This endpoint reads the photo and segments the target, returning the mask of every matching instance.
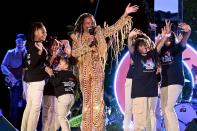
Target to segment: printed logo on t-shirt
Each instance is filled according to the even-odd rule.
[[[73,81],[70,81],[66,82],[62,82],[64,86],[65,87],[67,87],[63,90],[68,91],[73,91],[74,87],[75,87],[75,83]]]
[[[75,83],[73,81],[69,81],[67,82],[62,82],[64,86],[69,87],[73,87],[71,88],[75,87]]]
[[[145,61],[141,60],[141,62],[143,66],[143,72],[151,72],[155,71],[155,65],[156,67],[155,63],[152,58],[148,58],[150,59],[146,59]]]
[[[168,51],[166,52],[165,53],[161,58],[162,62],[162,65],[165,65],[172,64],[173,58],[170,51]]]

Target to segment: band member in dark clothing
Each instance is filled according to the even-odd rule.
[[[14,49],[8,50],[5,56],[1,65],[1,68],[2,72],[5,76],[5,80],[6,84],[9,88],[10,94],[10,114],[11,122],[16,128],[20,129],[21,122],[22,118],[23,110],[24,110],[25,102],[23,99],[22,95],[23,91],[22,80],[22,58],[25,56],[26,52],[25,46],[26,40],[25,35],[23,34],[17,34],[15,42],[16,42],[16,46]]]
[[[37,126],[38,120],[40,113],[41,106],[45,81],[46,74],[45,69],[45,64],[47,56],[47,51],[43,45],[43,43],[45,40],[47,35],[45,26],[40,22],[33,22],[30,28],[29,38],[27,42],[26,49],[27,47],[27,54],[25,59],[24,66],[25,70],[24,79],[27,83],[27,102],[25,110],[23,116],[21,128],[21,131],[35,131]]]

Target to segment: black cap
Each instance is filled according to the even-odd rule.
[[[18,39],[22,39],[24,42],[26,39],[26,38],[24,34],[17,34],[16,37],[16,41]]]

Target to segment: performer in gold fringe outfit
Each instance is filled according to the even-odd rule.
[[[103,29],[99,26],[97,26],[94,18],[91,14],[85,13],[79,16],[75,24],[74,32],[71,36],[73,43],[72,56],[77,58],[78,62],[77,66],[79,73],[80,87],[82,92],[83,98],[82,120],[81,127],[81,131],[104,131],[104,101],[103,97],[104,93],[104,70],[107,54],[107,50],[108,46],[106,43],[105,38],[110,36],[116,33],[121,35],[120,37],[116,34],[117,38],[114,48],[117,53],[122,46],[123,48],[123,41],[131,29],[132,21],[130,16],[127,15],[138,10],[138,5],[130,6],[130,4],[126,7],[125,12],[121,18],[113,25]],[[117,40],[121,37],[121,41]],[[93,34],[91,34],[91,29],[92,31]]]

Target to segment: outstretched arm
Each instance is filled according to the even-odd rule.
[[[184,23],[181,23],[177,26],[184,32],[183,37],[181,41],[181,45],[184,47],[186,47],[187,42],[191,33],[191,28],[188,24]]]
[[[138,12],[136,11],[140,8],[136,5],[132,6],[131,7],[130,3],[129,3],[126,8],[124,13],[121,17],[116,23],[111,26],[108,27],[103,30],[103,33],[105,37],[111,36],[112,35],[120,30],[126,25],[131,24],[131,17],[127,15],[134,12]]]
[[[135,28],[129,33],[128,42],[128,48],[131,53],[135,52],[134,51],[134,47],[133,44],[134,40],[137,36],[137,35],[141,33],[141,31]]]

